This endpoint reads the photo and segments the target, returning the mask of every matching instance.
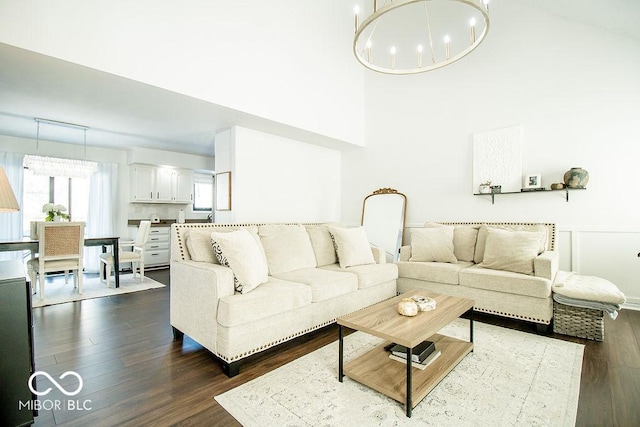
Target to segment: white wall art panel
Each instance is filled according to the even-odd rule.
[[[489,181],[494,185],[500,185],[502,192],[520,191],[522,179],[522,131],[520,125],[507,128],[477,133],[473,135],[473,193],[478,193],[479,184]]]

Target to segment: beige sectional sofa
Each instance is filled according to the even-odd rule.
[[[396,295],[397,264],[386,264],[383,252],[369,245],[361,228],[341,228],[326,224],[172,224],[171,247],[170,320],[176,340],[186,334],[206,348],[221,360],[226,374],[232,377],[238,373],[241,360],[255,353],[332,323],[337,318]]]
[[[450,223],[427,223],[424,228],[410,228],[411,245],[402,247],[398,267],[399,272],[398,289],[400,293],[415,289],[422,289],[448,295],[465,297],[475,300],[474,310],[537,323],[539,329],[546,329],[553,317],[552,283],[559,267],[559,256],[555,248],[555,224],[545,223]]]

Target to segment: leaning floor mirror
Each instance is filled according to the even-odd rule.
[[[394,189],[388,188],[382,188],[365,197],[363,204],[362,217],[361,223],[366,233],[370,243],[384,250],[386,254],[387,262],[396,262],[399,257],[399,251],[402,244],[405,224],[407,199],[405,195]]]

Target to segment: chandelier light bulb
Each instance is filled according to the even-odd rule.
[[[417,46],[417,50],[419,53],[423,52],[423,47],[421,44]]]
[[[470,21],[470,44],[472,45],[474,44],[476,40],[475,27],[476,21],[475,17],[472,17]]]
[[[353,9],[355,15],[358,15],[360,11],[360,9],[359,5],[355,5]]]
[[[371,63],[371,49],[372,43],[370,39],[368,39],[365,45],[365,48],[368,62]]]
[[[445,47],[445,55],[447,60],[450,59],[450,37],[449,35],[445,35],[444,39]]]
[[[421,68],[422,66],[422,57],[423,47],[420,43],[417,47],[417,56],[418,68]]]
[[[370,39],[368,40],[367,41],[365,45],[366,48],[369,49],[372,47],[372,43]]]
[[[396,50],[395,46],[392,46],[390,50],[391,56],[391,68],[394,69],[395,69],[395,58]]]

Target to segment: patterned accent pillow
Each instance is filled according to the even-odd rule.
[[[236,292],[244,294],[249,292],[268,280],[268,269],[266,257],[262,247],[258,239],[245,229],[229,232],[211,232],[212,247],[217,259],[221,265],[228,267],[233,271],[234,277],[234,285]]]

